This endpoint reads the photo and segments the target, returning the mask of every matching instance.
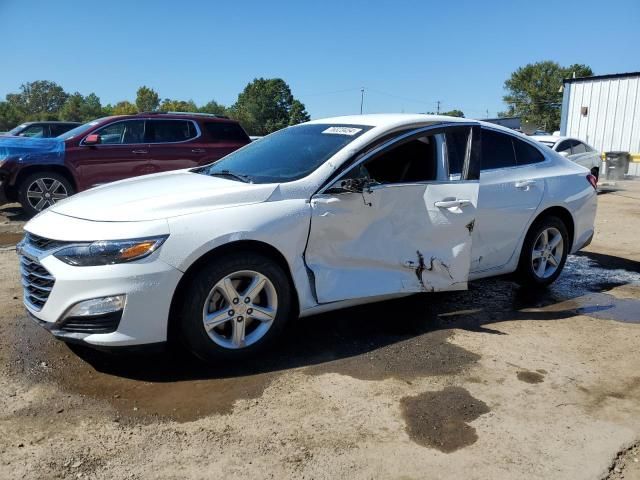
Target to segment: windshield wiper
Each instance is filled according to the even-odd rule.
[[[233,173],[228,170],[225,170],[227,169],[216,172],[209,173],[210,176],[222,176],[227,177],[246,183],[252,183],[251,181],[251,177],[247,175]]]

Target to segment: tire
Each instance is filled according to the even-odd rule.
[[[46,208],[61,200],[67,198],[75,193],[75,189],[66,177],[58,173],[46,171],[42,171],[27,176],[20,184],[18,188],[18,200],[26,214],[31,217],[39,213]]]
[[[284,270],[270,258],[256,253],[235,253],[214,260],[195,275],[186,287],[189,293],[180,310],[180,332],[183,341],[191,352],[204,361],[211,362],[222,359],[247,359],[270,347],[278,337],[292,313],[292,287]],[[263,286],[248,303],[245,296],[251,285],[258,285],[262,278],[266,279]],[[205,313],[217,326],[207,329],[205,325]],[[241,335],[238,331],[244,333],[244,340],[240,340]]]
[[[568,231],[564,222],[556,216],[548,216],[536,220],[525,237],[516,274],[516,279],[521,285],[531,287],[546,287],[555,281],[560,274],[566,262],[567,256],[570,249]],[[547,232],[547,247],[545,247],[543,232]],[[534,259],[534,250],[536,254],[537,259]],[[553,247],[554,242],[559,242]],[[559,240],[555,239],[559,234]]]
[[[597,167],[593,167],[590,172],[596,179],[597,181],[599,178],[599,168]]]

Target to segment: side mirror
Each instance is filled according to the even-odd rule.
[[[367,178],[352,178],[348,179],[342,179],[338,180],[331,185],[325,192],[326,193],[340,194],[341,193],[360,193],[370,184],[370,180]]]
[[[98,134],[89,134],[83,141],[84,145],[96,145],[101,143],[101,136]]]

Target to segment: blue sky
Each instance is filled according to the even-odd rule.
[[[494,116],[502,108],[503,82],[516,67],[547,58],[563,64],[586,63],[598,74],[640,71],[640,0],[576,1],[388,1],[217,1],[105,0],[101,2],[0,0],[3,51],[0,72],[0,97],[17,90],[21,83],[41,79],[55,80],[69,92],[96,93],[105,104],[135,98],[135,89],[144,84],[156,89],[162,98],[192,99],[199,104],[212,99],[229,106],[245,85],[255,77],[280,77],[289,83],[295,96],[305,103],[312,118],[359,112],[361,87],[365,88],[364,112],[433,112],[439,99],[443,110],[460,108],[470,117]]]

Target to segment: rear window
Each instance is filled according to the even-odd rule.
[[[196,137],[198,133],[193,122],[186,120],[147,120],[147,141],[151,143],[169,143],[186,141]]]
[[[229,142],[234,143],[240,143],[245,144],[250,142],[249,137],[240,125],[234,123],[216,122],[207,122],[203,124],[205,130],[209,136],[211,141],[215,143],[225,143]]]
[[[539,150],[525,142],[519,140],[514,138],[513,141],[518,165],[523,165],[537,163],[544,161],[544,157]]]

